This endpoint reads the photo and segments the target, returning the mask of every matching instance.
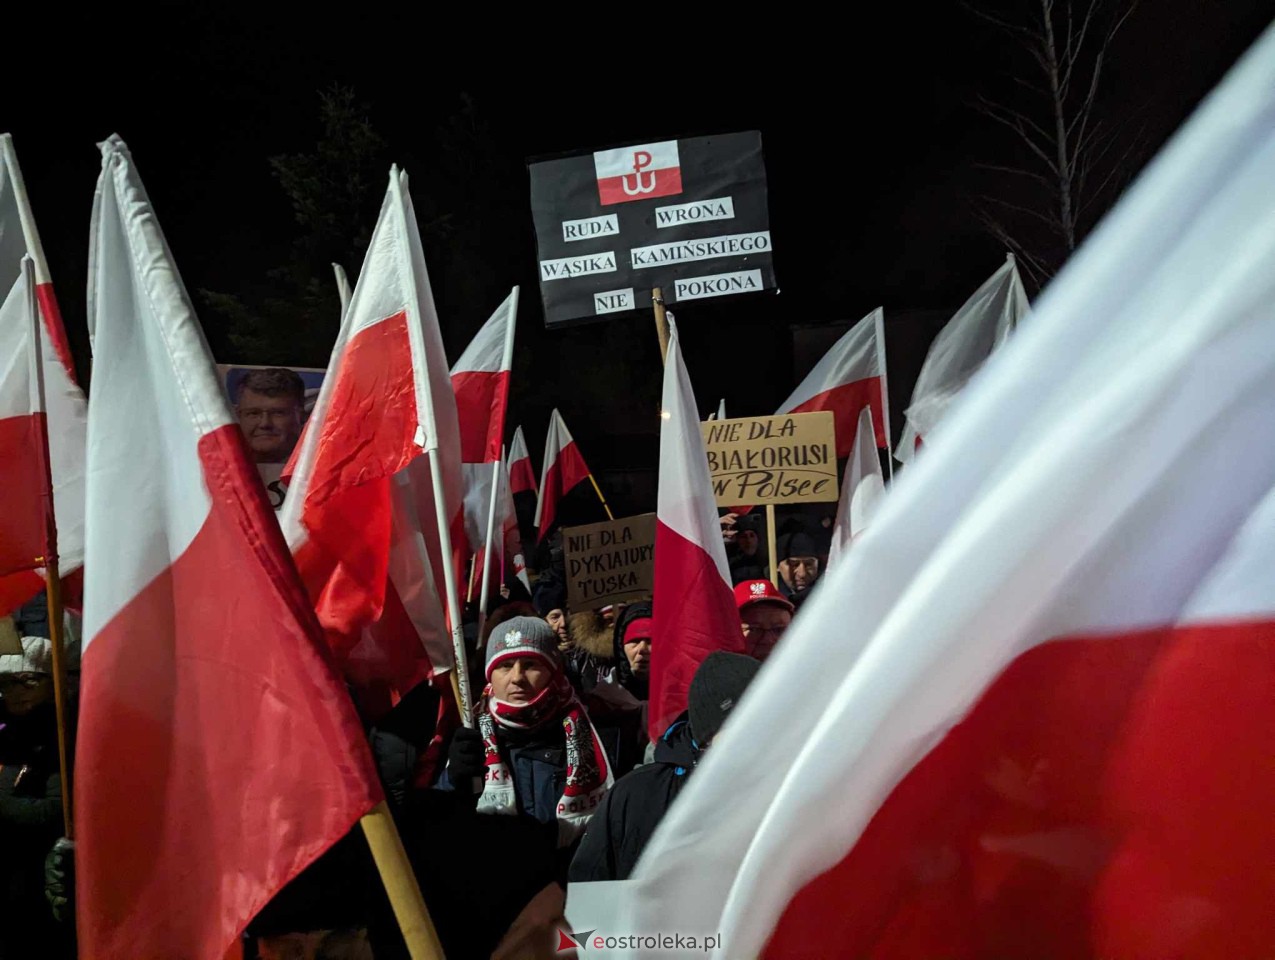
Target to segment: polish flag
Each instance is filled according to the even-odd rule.
[[[1275,32],[1268,32],[1114,209],[1041,298],[1032,321],[987,366],[927,450],[884,501],[873,525],[802,611],[645,850],[619,918],[622,930],[722,934],[714,957],[1257,957],[1275,943],[1275,763],[1275,298]]]
[[[695,399],[681,354],[676,322],[671,314],[663,384],[653,603],[657,643],[653,644],[648,729],[651,741],[656,741],[687,706],[687,693],[693,673],[708,654],[717,650],[744,653],[744,642],[727,563]]]
[[[678,142],[673,140],[595,152],[594,159],[600,202],[603,206],[678,194],[682,192],[682,186]]]
[[[847,462],[836,520],[833,527],[828,562],[829,569],[836,565],[854,540],[863,533],[877,512],[885,493],[885,487],[874,432],[871,410],[866,406],[860,413],[853,451]]]
[[[46,422],[38,384],[39,345],[35,339],[39,332],[34,276],[29,257],[21,256],[19,264],[20,271],[0,309],[0,473],[5,489],[5,509],[0,512],[0,574],[7,579],[21,572],[28,572],[38,592],[41,579],[32,572],[41,565],[46,552],[47,526],[46,496],[49,482],[45,468]]]
[[[431,292],[405,178],[395,169],[326,374],[299,451],[279,518],[281,526],[334,652],[368,708],[378,712],[390,704],[377,698],[385,692],[391,702],[420,680],[449,669],[454,661],[448,627],[460,616],[448,618],[463,543],[457,416]],[[439,450],[441,484],[432,483],[429,450]]]
[[[501,459],[505,418],[507,410],[519,288],[515,287],[478,332],[451,371],[451,382],[456,401],[460,432],[466,534],[473,554],[482,551],[486,532],[495,464]]]
[[[521,425],[515,429],[509,452],[509,467],[510,489],[512,494],[527,492],[536,493],[538,489]]]
[[[866,406],[871,408],[877,446],[889,449],[889,421],[883,308],[877,308],[858,322],[837,341],[778,410],[778,414],[829,411],[834,413],[838,459],[848,457],[853,447],[859,412]]]
[[[31,213],[11,136],[0,133],[0,298],[11,298],[20,282],[21,257],[29,255],[33,262],[36,298],[40,309],[40,349],[44,386],[43,412],[48,426],[49,472],[51,476],[60,574],[65,579],[78,576],[84,558],[84,468],[87,410],[84,394],[76,383],[71,356],[40,239]],[[0,327],[0,450],[0,473],[5,485],[5,508],[0,519],[0,616],[37,595],[44,585],[43,571],[31,569],[31,560],[44,554],[44,548],[29,556],[29,537],[10,525],[38,524],[44,529],[45,505],[42,494],[48,483],[30,452],[32,413],[27,386],[33,375],[29,369],[29,351],[17,349],[31,340],[27,320],[17,293],[15,310]]]
[[[504,571],[506,559],[512,567],[514,573],[530,593],[531,584],[527,575],[521,535],[511,489],[508,463],[503,461],[499,477],[498,506],[501,516],[500,524],[502,553],[499,563],[499,570]]]
[[[573,487],[589,478],[590,472],[557,408],[552,411],[544,451],[544,458],[535,520],[539,539],[543,540],[552,529],[559,502]]]
[[[1004,343],[1030,311],[1027,299],[1012,253],[1003,265],[984,283],[943,328],[930,347],[913,391],[911,403],[905,411],[906,420],[903,434],[895,450],[895,455],[901,462],[908,463],[923,440],[928,444],[932,433],[951,403],[992,353]]]
[[[98,958],[171,957],[222,960],[252,917],[286,884],[383,799],[359,720],[332,665],[275,519],[222,392],[207,345],[127,148],[114,136],[102,146],[103,162],[92,217],[88,310],[95,351],[94,395],[89,424],[83,675],[75,780],[77,927],[81,956]]]

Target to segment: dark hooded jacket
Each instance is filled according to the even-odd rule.
[[[687,713],[683,713],[656,744],[653,762],[635,769],[616,783],[595,813],[570,866],[569,881],[576,882],[628,879],[641,854],[672,803],[684,788],[701,755],[691,732]]]
[[[781,564],[787,558],[795,556],[814,556],[819,558],[821,562],[819,574],[812,583],[802,590],[797,590],[790,586],[780,574],[779,579],[779,588],[782,594],[792,602],[798,610],[818,584],[823,571],[823,565],[828,551],[823,542],[824,538],[809,531],[803,526],[792,526],[777,537],[777,562]]]

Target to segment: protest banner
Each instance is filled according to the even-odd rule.
[[[773,289],[776,285],[768,217],[766,176],[760,132],[749,132],[647,143],[533,162],[529,165],[533,218],[536,230],[541,293],[548,327],[604,318],[652,306],[654,290],[661,290],[664,304]]]
[[[563,540],[569,607],[574,610],[597,609],[610,604],[649,597],[653,593],[654,569],[655,513],[647,513],[619,519],[563,529]]]
[[[838,499],[838,483],[834,415],[827,411],[707,422],[701,424],[716,502],[723,507],[739,504],[783,504],[834,501]]]

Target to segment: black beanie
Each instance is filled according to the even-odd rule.
[[[740,654],[717,651],[708,655],[696,671],[689,687],[688,703],[691,732],[697,743],[704,746],[716,735],[761,666],[759,660]]]

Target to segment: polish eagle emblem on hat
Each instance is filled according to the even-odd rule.
[[[504,639],[504,645],[508,648],[512,648],[517,647],[523,644],[523,636],[521,631],[515,630],[507,633]]]

